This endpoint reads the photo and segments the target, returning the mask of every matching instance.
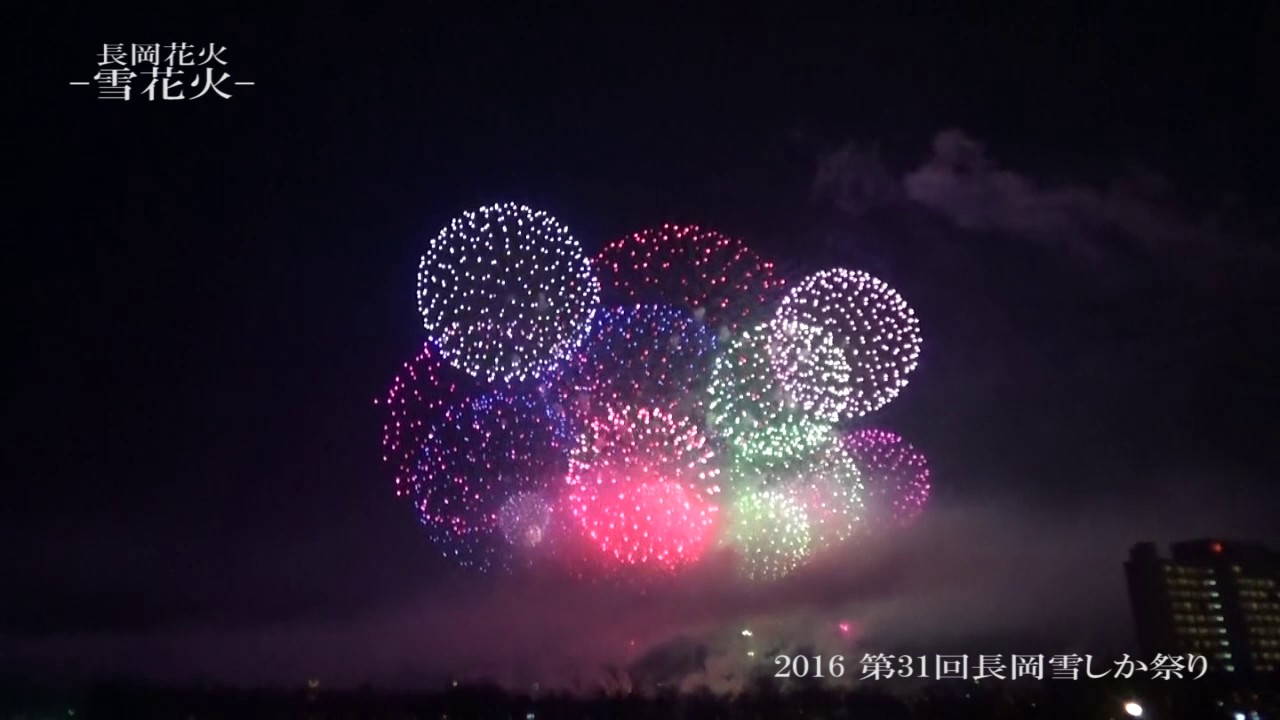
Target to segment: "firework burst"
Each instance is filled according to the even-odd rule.
[[[777,309],[771,325],[768,348],[781,385],[789,398],[828,420],[861,416],[876,411],[895,398],[907,384],[907,376],[917,367],[921,344],[920,325],[912,309],[898,293],[881,280],[860,271],[833,269],[812,274],[788,292]]]
[[[508,506],[509,498],[525,493],[538,493],[552,487],[567,469],[566,438],[562,423],[537,398],[491,394],[453,406],[425,432],[418,481],[411,491],[423,523],[444,554],[462,565],[487,570],[504,563],[504,532],[501,521],[502,512],[528,509]]]
[[[805,562],[811,550],[812,542],[810,522],[805,509],[791,494],[778,490],[764,489],[741,494],[729,508],[729,526],[725,538],[738,550],[741,572],[752,580],[771,580],[781,578],[793,572]]]
[[[924,454],[894,433],[877,429],[862,429],[847,435],[843,443],[862,471],[866,490],[865,497],[869,525],[875,527],[907,525],[915,521],[923,511],[931,492],[928,462]]]
[[[635,306],[602,309],[596,313],[585,342],[549,372],[543,387],[550,401],[575,417],[589,416],[604,409],[641,403],[688,415],[699,415],[702,409],[687,401],[699,399],[702,393],[692,392],[705,378],[715,345],[715,337],[687,311],[668,306],[639,305]]]
[[[830,442],[834,432],[830,424],[814,418],[786,397],[774,371],[766,345],[767,337],[761,329],[746,330],[732,340],[715,361],[708,385],[707,424],[726,445],[730,459],[729,479],[737,488],[787,468]]]
[[[685,306],[720,335],[729,335],[771,305],[781,291],[783,280],[775,271],[774,266],[740,241],[710,229],[666,224],[660,227],[644,230],[610,243],[594,260],[605,290],[627,302],[655,301]]]
[[[419,265],[417,297],[425,328],[450,363],[487,382],[511,382],[537,376],[578,345],[599,302],[599,283],[580,247],[566,228],[546,213],[510,203],[483,207],[451,221],[431,242]]]

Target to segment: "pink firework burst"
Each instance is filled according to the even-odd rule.
[[[714,453],[705,437],[691,421],[658,408],[611,407],[590,419],[577,447],[570,454],[566,501],[570,512],[579,524],[587,544],[596,550],[598,558],[610,566],[633,566],[672,569],[699,558],[711,535],[717,510],[713,497],[719,493],[718,470],[713,463]]]
[[[594,260],[605,291],[631,302],[655,301],[686,306],[701,320],[722,335],[736,332],[743,323],[768,308],[781,293],[783,280],[774,267],[741,241],[716,231],[692,225],[666,225],[644,230],[610,243]]]
[[[677,482],[629,477],[607,484],[586,487],[576,495],[575,509],[585,537],[606,563],[627,567],[650,568],[673,571],[699,560],[710,543],[715,531],[718,509],[709,498]]]

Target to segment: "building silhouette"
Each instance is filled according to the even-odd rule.
[[[1280,665],[1280,554],[1260,545],[1205,539],[1173,543],[1170,557],[1163,557],[1154,542],[1139,543],[1132,548],[1125,569],[1138,642],[1144,656],[1151,657],[1158,653],[1207,656],[1211,669],[1230,674],[1279,674]]]

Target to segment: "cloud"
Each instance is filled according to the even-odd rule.
[[[872,209],[890,204],[902,198],[903,192],[898,180],[891,174],[882,159],[878,147],[874,145],[867,147],[851,142],[819,158],[819,163],[812,187],[812,193],[815,198],[827,199],[849,215],[859,216]]]
[[[956,129],[941,132],[934,140],[932,157],[902,180],[907,194],[912,200],[940,211],[962,228],[981,231],[998,230],[1046,243],[1069,246],[1084,255],[1096,255],[1096,236],[1112,226],[1132,233],[1140,242],[1159,242],[1182,245],[1194,240],[1194,234],[1183,224],[1142,199],[1142,184],[1130,182],[1115,183],[1107,192],[1076,184],[1042,189],[1028,176],[1000,168],[987,154],[984,145]],[[1158,189],[1161,184],[1159,178],[1147,178],[1146,189]]]
[[[1215,215],[1194,219],[1180,211],[1168,179],[1153,173],[1120,176],[1100,187],[1077,183],[1052,184],[1039,181],[1031,174],[1001,167],[982,142],[955,128],[938,133],[933,142],[932,154],[921,165],[895,181],[875,149],[849,144],[820,158],[814,184],[815,193],[855,217],[871,208],[899,202],[903,198],[933,209],[963,229],[979,232],[997,232],[1066,254],[1096,270],[1114,274],[1118,266],[1128,266],[1119,274],[1129,277],[1133,268],[1150,266],[1202,284],[1232,282],[1280,267],[1280,252],[1243,234],[1226,231],[1238,218]]]

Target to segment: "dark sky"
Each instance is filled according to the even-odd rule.
[[[1131,542],[1208,534],[1276,541],[1280,246],[1277,117],[1267,106],[1274,82],[1276,17],[1260,9],[1209,16],[1103,16],[1065,9],[1029,16],[694,13],[559,17],[534,12],[462,17],[427,3],[396,13],[313,2],[306,9],[213,13],[111,6],[32,18],[19,74],[10,259],[17,333],[8,499],[0,509],[0,611],[1,668],[292,683],[318,668],[348,679],[446,671],[505,653],[556,667],[597,663],[612,653],[594,645],[604,626],[654,642],[755,615],[788,628],[837,611],[867,617],[867,636],[930,647],[969,635],[1031,637],[1029,628],[1067,623],[1055,640],[1127,633],[1120,564]],[[597,589],[574,591],[572,622],[558,592],[454,575],[437,560],[379,463],[381,416],[373,401],[424,339],[414,307],[414,271],[425,240],[460,210],[511,199],[552,211],[592,250],[627,232],[666,221],[706,224],[742,236],[795,273],[845,263],[889,278],[918,308],[927,334],[924,362],[903,398],[877,419],[925,447],[935,466],[937,509],[915,537],[782,591],[745,598],[706,580],[618,619],[629,600]],[[104,41],[224,44],[232,78],[256,81],[229,100],[108,103],[67,82],[91,78]],[[1041,593],[1010,601],[1006,575],[1031,570]],[[1091,598],[1095,605],[1034,606],[1053,597]],[[440,627],[467,628],[455,642],[443,642]],[[924,599],[957,598],[942,609]]]

